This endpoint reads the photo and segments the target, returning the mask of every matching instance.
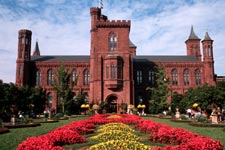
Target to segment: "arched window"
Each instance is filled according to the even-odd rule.
[[[51,93],[48,93],[47,95],[48,103],[48,107],[51,108],[52,106],[52,97]]]
[[[199,69],[198,68],[195,72],[195,75],[196,85],[201,85],[201,73]]]
[[[190,74],[189,76],[189,71],[186,69],[185,68],[183,75],[184,85],[189,85],[189,78]]]
[[[173,69],[171,73],[172,73],[172,85],[178,85],[178,73],[176,69]]]
[[[143,84],[142,83],[142,71],[141,70],[137,70],[137,85]]]
[[[150,84],[153,85],[155,84],[155,72],[153,70],[149,70],[148,73],[148,79]]]
[[[84,85],[89,85],[90,83],[90,74],[88,70],[86,69],[84,72]]]
[[[116,64],[112,64],[111,67],[111,77],[112,79],[116,79],[117,71],[116,73],[117,68]]]
[[[21,43],[24,44],[25,42],[25,38],[23,36],[21,39]]]
[[[47,79],[47,85],[53,85],[54,83],[54,75],[52,70],[50,69],[47,73],[48,78]]]
[[[109,77],[109,65],[106,65],[106,79],[110,78]]]
[[[77,85],[77,81],[78,77],[77,71],[74,69],[72,72],[72,83],[73,85]]]
[[[117,49],[117,38],[115,33],[110,33],[109,38],[109,50],[112,51],[116,51]]]
[[[41,75],[40,71],[37,71],[36,74],[36,85],[39,86],[41,85]]]
[[[207,50],[207,54],[210,58],[211,54],[211,48],[209,44]]]

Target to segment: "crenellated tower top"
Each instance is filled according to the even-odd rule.
[[[108,20],[108,17],[104,15],[101,14],[101,9],[97,7],[93,7],[90,9],[91,19],[91,30],[93,30],[97,28],[119,28],[117,27],[122,28],[130,28],[131,22],[130,20]]]

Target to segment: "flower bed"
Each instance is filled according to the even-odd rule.
[[[9,132],[9,129],[5,127],[0,127],[0,134],[6,133]]]
[[[177,119],[173,118],[169,120],[173,122],[184,123],[189,123],[193,121],[186,119],[188,120]]]
[[[101,132],[97,135],[90,138],[96,141],[97,139],[100,143],[94,145],[89,148],[89,150],[97,150],[102,149],[100,150],[115,149],[136,149],[149,150],[152,148],[139,142],[140,138],[133,134],[134,130],[130,127],[129,126],[122,123],[109,123],[98,127],[100,128],[96,131]]]
[[[189,124],[193,126],[204,127],[225,127],[225,124],[215,124],[209,123],[195,122],[190,122]]]
[[[150,120],[144,120],[140,122],[139,122],[136,127],[141,131],[147,133],[149,133],[149,140],[151,141],[169,144],[172,144],[176,146],[173,146],[169,145],[164,148],[160,147],[154,147],[154,150],[178,150],[182,149],[189,150],[198,150],[207,149],[212,150],[210,149],[222,150],[223,144],[219,141],[211,139],[207,137],[201,136],[199,135],[183,129],[177,128],[173,128],[167,125],[156,123]]]
[[[17,150],[35,149],[36,150],[46,149],[53,150],[60,150],[64,149],[60,146],[67,144],[67,145],[86,142],[86,139],[82,137],[82,134],[86,134],[94,132],[95,125],[99,125],[108,124],[103,126],[98,130],[99,134],[91,138],[101,142],[88,148],[91,149],[107,149],[109,146],[113,149],[148,149],[152,148],[154,150],[200,150],[205,149],[212,150],[210,149],[222,150],[223,146],[221,142],[207,137],[201,136],[195,133],[179,128],[173,128],[168,125],[157,123],[151,120],[144,120],[138,116],[125,114],[120,115],[111,117],[110,115],[100,115],[98,114],[81,121],[75,121],[69,124],[56,129],[44,135],[36,137],[30,137],[17,146]],[[150,141],[163,143],[168,144],[166,147],[150,147],[141,143],[140,142],[140,138],[133,134],[133,130],[129,128],[129,124],[134,124],[136,128],[145,133],[148,134]]]
[[[11,128],[19,128],[30,127],[34,127],[42,125],[38,122],[30,122],[32,123],[20,124],[14,124],[16,125],[10,124],[5,124],[4,127]]]

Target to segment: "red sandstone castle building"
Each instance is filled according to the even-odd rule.
[[[137,105],[139,99],[143,99],[144,104],[148,102],[146,88],[155,84],[155,66],[162,65],[165,69],[167,76],[171,81],[170,86],[172,92],[177,92],[181,94],[185,92],[191,87],[195,88],[205,83],[212,85],[216,84],[214,69],[213,48],[213,41],[207,32],[206,33],[204,39],[202,40],[194,33],[193,26],[186,42],[186,55],[180,56],[150,56],[136,56],[136,47],[131,41],[129,37],[131,21],[119,20],[108,20],[107,16],[101,14],[101,8],[90,8],[91,22],[91,28],[90,32],[91,36],[90,56],[82,56],[78,55],[70,56],[56,56],[58,55],[45,56],[41,55],[37,41],[36,43],[33,55],[31,55],[31,44],[32,32],[28,30],[20,30],[18,38],[18,55],[16,63],[16,83],[18,86],[29,85],[34,87],[39,86],[43,87],[48,92],[48,102],[50,107],[54,109],[57,107],[57,95],[53,88],[54,76],[57,70],[62,62],[69,69],[72,74],[71,81],[75,81],[78,75],[77,85],[73,87],[73,92],[77,94],[80,91],[88,96],[89,102],[95,103],[99,103],[102,101],[107,101],[111,107],[119,111],[119,104],[124,103]],[[200,46],[202,48],[202,55]]]

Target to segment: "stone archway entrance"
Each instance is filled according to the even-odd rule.
[[[118,106],[117,103],[117,98],[118,100],[117,96],[113,95],[112,95],[108,97],[107,100],[108,107],[107,108],[107,113],[117,113]]]

